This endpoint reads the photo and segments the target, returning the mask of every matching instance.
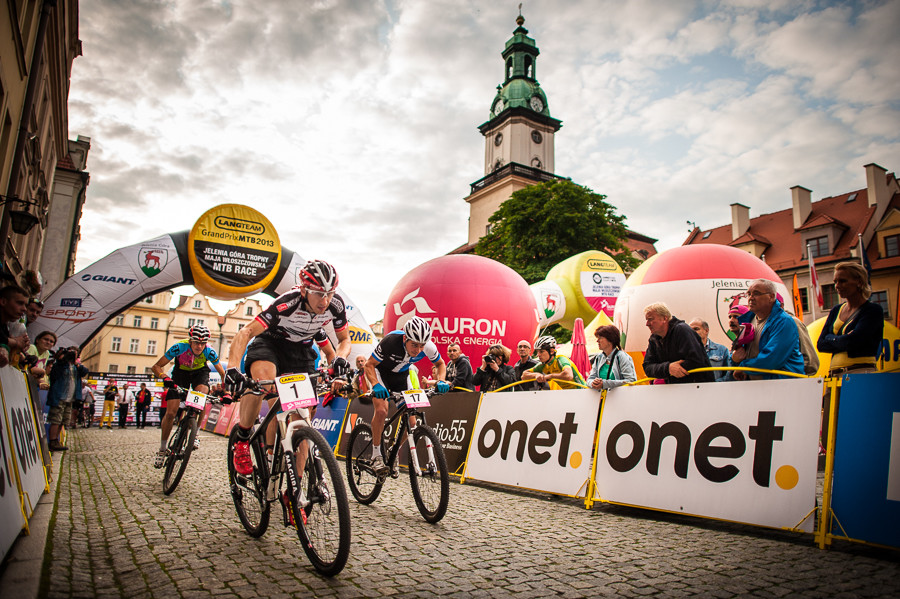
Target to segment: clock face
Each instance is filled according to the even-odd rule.
[[[531,137],[534,143],[538,144],[542,143],[542,136],[540,132],[535,130],[533,130],[531,134]]]
[[[498,132],[494,138],[494,142],[495,146],[497,146],[501,145],[503,138],[502,132]]]
[[[494,104],[494,108],[493,111],[495,115],[495,116],[500,114],[503,110],[504,105],[502,99],[500,99]]]
[[[530,100],[530,107],[536,112],[542,112],[544,108],[543,102],[539,96],[533,96]]]

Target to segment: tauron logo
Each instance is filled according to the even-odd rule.
[[[230,217],[219,216],[215,218],[215,224],[218,228],[256,235],[262,235],[266,233],[266,228],[264,224],[258,222]]]
[[[400,316],[397,321],[396,326],[398,329],[402,329],[407,321],[418,314],[427,314],[436,312],[428,303],[425,298],[417,296],[421,288],[417,287],[416,289],[404,296],[402,300],[393,304],[395,315]],[[413,301],[413,308],[408,312],[404,313],[403,306],[409,301]]]

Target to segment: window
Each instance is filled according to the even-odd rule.
[[[115,326],[122,326],[124,323],[124,315],[117,315],[115,319],[115,323],[114,321]]]
[[[144,374],[148,374],[150,375],[154,374],[152,368],[150,367],[145,367],[144,370]]]
[[[107,371],[110,373],[118,373],[118,365],[116,364],[110,364]]]
[[[883,311],[885,320],[890,319],[890,311],[889,309],[887,291],[874,291],[870,297],[870,300],[874,303],[880,305]]]
[[[156,340],[148,340],[147,347],[147,354],[151,355],[155,355],[156,354],[157,342]]]
[[[143,302],[146,303],[150,304],[153,303],[154,299],[153,295],[148,297],[144,298]]]
[[[130,341],[129,349],[129,353],[137,353],[139,350],[139,339],[135,338],[131,338]]]
[[[195,300],[193,306],[194,309],[201,309],[202,307],[202,305],[201,300]]]
[[[117,352],[121,351],[121,347],[122,337],[112,337],[110,351]]]
[[[809,297],[808,288],[805,287],[798,290],[800,295],[801,303],[802,308],[805,313],[809,312]]]
[[[140,328],[142,323],[142,316],[136,314],[133,318],[133,326],[136,328]]]
[[[885,257],[895,257],[900,256],[900,234],[894,235],[885,236],[884,240],[885,244]]]
[[[253,308],[252,306],[248,306],[246,309],[246,315],[249,316],[253,316]]]
[[[242,323],[239,323],[238,325],[238,329],[236,330],[240,331],[245,325]]]
[[[127,366],[126,371],[127,374],[136,374],[136,368],[137,367],[129,365],[131,366]]]
[[[840,300],[835,288],[834,284],[828,284],[826,285],[822,285],[823,298],[824,302],[824,310],[830,310],[834,306],[838,304]]]
[[[816,258],[829,255],[828,240],[826,236],[809,239],[807,242],[810,252],[810,257]]]
[[[204,319],[192,318],[188,318],[188,322],[187,324],[188,328],[189,328],[195,325],[203,325],[204,323]]]
[[[150,320],[150,328],[153,329],[158,329],[159,327],[159,319],[153,316]]]

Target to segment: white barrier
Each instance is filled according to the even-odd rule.
[[[622,387],[608,392],[603,410],[598,443],[597,485],[601,500],[680,513],[779,528],[797,528],[809,532],[813,531],[820,412],[823,382],[820,378],[742,382]]]
[[[464,477],[496,483],[572,496],[583,496],[582,491],[590,479],[592,448],[600,402],[600,394],[594,390],[578,389],[574,390],[483,394],[469,451]]]
[[[15,461],[13,457],[14,451],[10,421],[5,405],[5,401],[0,400],[0,407],[3,411],[0,415],[0,467],[0,555],[5,555],[26,524],[18,487]],[[5,378],[4,373],[9,367],[0,370],[0,375],[3,379],[0,383],[0,391],[5,397]]]

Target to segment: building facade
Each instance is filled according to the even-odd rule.
[[[865,164],[866,187],[812,202],[812,191],[799,185],[791,188],[791,208],[751,218],[748,207],[737,203],[731,205],[732,223],[707,230],[693,229],[683,244],[719,243],[743,249],[764,260],[778,275],[787,288],[791,289],[796,274],[806,323],[818,319],[840,301],[833,284],[833,268],[841,261],[861,261],[864,251],[871,266],[872,301],[881,305],[887,320],[898,320],[898,286],[900,282],[900,185],[895,175],[877,164]],[[824,299],[824,307],[820,308],[814,300],[809,267],[810,255],[814,263],[817,277]]]

